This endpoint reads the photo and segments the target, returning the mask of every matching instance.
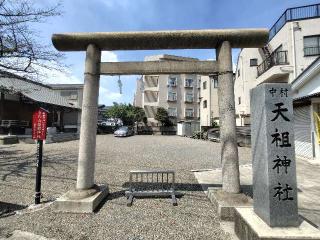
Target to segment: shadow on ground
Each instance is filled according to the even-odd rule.
[[[2,218],[10,216],[15,214],[15,211],[24,209],[28,206],[22,205],[14,204],[0,201],[0,218]]]
[[[25,177],[29,176],[34,175],[34,171],[36,160],[36,153],[30,154],[30,152],[19,150],[13,149],[9,147],[0,149],[0,175],[2,181],[6,181],[9,176],[18,177]],[[72,157],[65,154],[64,155],[57,153],[59,154],[50,154],[43,156],[43,167],[47,167],[57,171],[55,164],[58,164],[66,169],[71,169],[71,165],[75,163],[76,159]],[[53,176],[54,175],[49,176],[43,175],[43,177],[48,177],[53,178],[60,179],[63,177]],[[74,179],[64,178],[62,179],[76,180]]]

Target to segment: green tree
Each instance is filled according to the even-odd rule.
[[[146,117],[144,109],[139,107],[136,107],[130,104],[123,104],[113,103],[114,105],[106,111],[105,116],[108,118],[117,118],[121,119],[124,125],[132,125],[136,122],[143,122]]]
[[[144,109],[140,107],[134,107],[133,112],[134,110],[134,116],[135,122],[142,122],[146,123],[146,115]]]
[[[211,127],[215,128],[219,128],[219,124],[217,123],[218,122],[212,119],[211,120]]]
[[[157,112],[155,116],[155,119],[160,122],[162,126],[170,126],[172,125],[172,121],[171,123],[167,110],[165,108],[159,107],[158,109],[157,107]]]

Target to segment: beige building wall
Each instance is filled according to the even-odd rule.
[[[197,121],[199,115],[198,92],[197,83],[199,76],[192,74],[177,74],[175,75],[146,75],[142,76],[141,81],[137,85],[134,103],[137,107],[140,102],[140,97],[138,91],[138,86],[142,86],[143,91],[141,93],[141,106],[145,109],[149,124],[156,125],[158,124],[154,118],[158,107],[162,107],[166,109],[171,117],[172,122],[187,121]],[[153,56],[147,56],[144,61],[160,61],[164,60],[169,61],[198,61],[194,58],[189,58],[170,55],[157,55]],[[191,86],[186,86],[186,79],[191,79]],[[175,79],[175,85],[170,84],[170,79]],[[192,109],[193,109],[193,114],[188,116],[188,113]]]
[[[67,99],[68,103],[74,104],[73,105],[73,106],[82,108],[83,90],[83,84],[49,84],[50,87],[61,96]]]
[[[67,99],[68,103],[72,103],[74,107],[82,108],[83,94],[83,84],[50,84],[49,86],[61,96]],[[81,111],[74,111],[72,112],[67,112],[63,113],[64,122],[65,124],[65,128],[70,127],[68,126],[73,127],[73,123],[74,123],[76,118],[77,125],[77,129],[78,133],[80,131],[81,119]],[[58,114],[60,115],[60,111]]]
[[[143,78],[141,77],[136,80],[136,90],[134,96],[133,105],[138,107],[142,107],[142,100],[143,84]]]
[[[286,55],[286,63],[273,66],[258,76],[257,66],[250,66],[250,59],[256,59],[259,66],[268,56],[260,49],[242,49],[239,55],[236,69],[235,90],[235,100],[237,123],[238,126],[242,126],[250,123],[250,90],[261,83],[268,82],[286,82],[290,83],[310,65],[319,55],[313,56],[305,56],[304,49],[304,37],[316,35],[320,35],[320,18],[314,18],[295,21],[286,23],[281,29],[269,42],[266,47],[270,50],[270,54],[278,50],[286,53],[280,55],[282,57]]]

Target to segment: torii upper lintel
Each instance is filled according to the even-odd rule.
[[[213,49],[218,47],[220,43],[226,41],[230,42],[232,48],[256,48],[264,46],[268,40],[269,33],[268,29],[208,29],[204,30],[155,31],[131,32],[103,32],[81,33],[65,33],[53,34],[52,39],[53,44],[58,51],[86,51],[89,44],[94,44],[101,50],[141,50],[164,49]]]

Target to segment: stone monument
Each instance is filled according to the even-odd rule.
[[[298,226],[297,193],[296,171],[294,141],[293,110],[291,92],[291,86],[287,84],[281,84],[277,83],[273,84],[263,84],[253,89],[251,95],[252,142],[253,188],[254,211],[260,217],[271,227],[281,227]]]
[[[253,207],[245,208],[236,208],[235,217],[235,231],[240,239],[320,239],[320,232],[308,223],[299,218],[298,214],[296,168],[294,144],[293,103],[291,92],[291,85],[284,83],[264,83],[251,90],[251,127],[253,182]]]

